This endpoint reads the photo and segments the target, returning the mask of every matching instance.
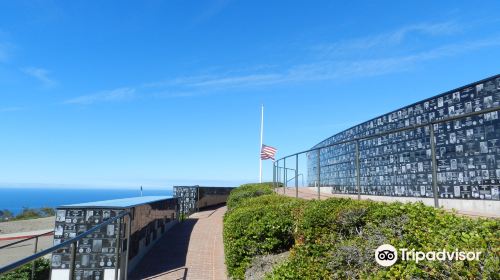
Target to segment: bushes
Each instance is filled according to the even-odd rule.
[[[267,194],[275,193],[273,191],[272,183],[262,183],[260,184],[246,184],[239,187],[231,191],[229,198],[228,196],[227,205],[229,211],[237,207],[240,202],[248,198],[255,197]]]
[[[32,263],[29,263],[22,266],[15,270],[5,274],[0,275],[0,280],[27,280],[31,279],[32,269]],[[49,279],[50,269],[50,263],[48,259],[43,258],[35,260],[35,274],[33,279],[38,280],[44,280]]]
[[[235,208],[225,216],[224,223],[224,239],[226,263],[229,274],[235,279],[243,279],[246,270],[255,256],[282,252],[290,249],[294,242],[293,234],[294,224],[291,211],[300,201],[292,198],[284,197],[273,194],[250,198],[240,202],[239,206]]]
[[[345,199],[331,199],[323,201],[314,201],[308,202],[297,217],[297,233],[295,237],[296,242],[289,260],[275,268],[268,278],[273,279],[347,279],[419,279],[423,278],[440,279],[499,279],[500,220],[471,219],[457,216],[419,203],[408,204],[396,203],[387,204],[368,201],[357,201]],[[482,251],[480,261],[423,261],[419,262],[398,260],[396,264],[387,268],[380,266],[375,262],[374,253],[377,247],[386,243],[398,248],[406,248],[424,252],[445,250],[452,251]],[[316,271],[312,275],[310,271]]]
[[[23,207],[23,208],[22,212],[14,216],[14,214],[10,211],[6,209],[0,211],[0,222],[7,221],[21,220],[34,219],[53,216],[55,215],[55,211],[53,208],[47,207],[37,208],[33,208]]]
[[[265,191],[258,191],[259,185],[247,185],[243,188],[233,192],[238,195],[238,199],[233,201],[233,207],[226,215],[224,225],[224,238],[226,254],[226,262],[230,276],[236,279],[242,279],[246,268],[254,256],[265,254],[272,254],[291,249],[290,255],[285,261],[275,267],[266,277],[270,279],[470,279],[500,279],[500,219],[473,219],[462,217],[418,203],[386,203],[345,199],[330,199],[322,201],[311,201],[297,200],[273,194],[250,198]],[[375,262],[374,255],[375,249],[382,244],[390,244],[397,248],[406,248],[424,252],[446,250],[451,253],[457,249],[461,251],[482,251],[479,261],[402,261],[400,257],[392,267],[382,267]]]

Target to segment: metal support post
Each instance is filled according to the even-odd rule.
[[[130,215],[129,214],[128,218],[126,238],[127,242],[126,243],[126,249],[127,251],[125,257],[125,262],[123,271],[123,279],[126,280],[128,279],[128,265],[129,261],[130,245],[130,241],[132,226],[132,216]]]
[[[273,162],[273,187],[276,188],[276,165],[274,161]]]
[[[284,179],[283,190],[283,194],[286,194],[286,189],[287,179],[286,172],[287,174],[286,165],[286,158],[284,158],[283,163],[283,167]]]
[[[317,189],[318,201],[320,198],[320,171],[321,173],[320,166],[320,149],[318,149],[317,152]]]
[[[32,268],[31,279],[33,280],[35,279],[36,265],[36,260],[32,262]],[[38,235],[35,239],[34,248],[34,254],[38,253],[37,252],[38,242]]]
[[[359,140],[356,140],[356,157],[355,161],[356,167],[356,185],[358,197],[358,201],[359,200],[361,199],[360,180],[360,173],[359,154]]]
[[[71,245],[70,266],[70,279],[74,279],[75,268],[76,256],[77,246],[77,242],[73,242]]]
[[[120,256],[121,233],[122,221],[123,218],[121,218],[117,220],[117,234],[116,238],[115,257],[115,274],[114,279],[117,280],[118,280],[120,263],[121,263]]]
[[[433,184],[432,186],[433,188],[434,204],[437,209],[439,207],[439,203],[437,185],[437,164],[435,146],[435,139],[434,126],[435,125],[431,124],[429,125],[430,129],[430,143],[431,147],[432,167],[432,179]]]
[[[297,199],[298,197],[298,153],[296,156],[296,160],[295,177],[295,195]]]
[[[279,160],[277,163],[277,187],[278,189],[279,185],[281,179],[281,173],[279,165]]]

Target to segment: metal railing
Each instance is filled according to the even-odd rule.
[[[121,225],[125,216],[129,216],[129,222],[127,223],[126,235],[127,245],[127,253],[125,257],[124,275],[124,279],[127,279],[128,262],[128,258],[131,228],[131,216],[129,211],[122,211],[115,217],[111,218],[96,226],[80,234],[73,238],[22,259],[2,267],[0,267],[0,275],[16,269],[23,265],[33,262],[38,259],[57,250],[70,246],[71,250],[70,267],[70,279],[74,278],[77,245],[79,241],[88,235],[118,220],[118,233],[116,237],[116,256],[115,279],[116,280],[118,279],[118,270],[120,265],[119,256],[121,249],[121,244],[120,239],[122,234],[121,231]],[[34,271],[32,271],[32,278],[34,274]]]
[[[316,152],[317,161],[316,176],[315,184],[317,185],[318,199],[322,196],[320,195],[321,181],[321,174],[320,151],[328,148],[346,144],[355,144],[355,176],[357,196],[361,200],[360,177],[360,162],[359,164],[360,155],[359,142],[396,133],[428,127],[430,134],[432,177],[432,190],[434,201],[434,206],[439,208],[439,201],[437,185],[437,167],[435,135],[434,125],[467,118],[468,117],[476,116],[488,113],[500,111],[500,106],[489,108],[477,111],[430,121],[425,123],[407,126],[400,128],[373,134],[368,136],[356,137],[346,140],[339,141],[326,145],[306,150],[289,155],[276,160],[273,164],[273,181],[275,188],[279,187],[281,176],[280,169],[285,170],[283,180],[283,193],[285,193],[287,185],[287,172],[286,159],[295,158],[295,172],[295,179],[296,197],[298,197],[298,189],[299,155]]]
[[[38,250],[38,242],[40,237],[46,236],[54,233],[54,230],[43,233],[29,237],[15,242],[4,245],[0,247],[0,250],[8,248],[12,246],[26,242],[30,240],[35,239],[33,253],[36,254]],[[32,280],[35,278],[35,274],[36,266],[35,262],[33,260],[32,265],[31,278]]]
[[[1,246],[0,245],[0,250],[3,249],[28,241],[32,239],[36,239],[36,241],[34,244],[35,247],[37,247],[38,243],[38,238],[44,236],[52,234],[55,231],[53,230],[40,234],[31,236],[24,239],[22,239],[18,241]],[[36,252],[36,249],[35,250]]]

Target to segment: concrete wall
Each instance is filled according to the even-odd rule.
[[[211,195],[206,195],[202,198],[196,203],[197,207],[202,208],[216,205],[224,203],[226,203],[227,199],[229,195],[228,194],[220,195],[215,195],[209,194]]]

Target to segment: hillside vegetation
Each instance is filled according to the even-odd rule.
[[[0,210],[0,222],[12,221],[21,220],[34,219],[47,217],[54,216],[55,212],[54,208],[48,207],[36,208],[32,208],[24,207],[22,211],[19,214],[15,215],[9,210],[8,209]]]
[[[228,199],[228,210],[224,219],[224,240],[227,270],[232,279],[244,279],[246,270],[251,266],[252,260],[263,255],[272,255],[290,251],[286,259],[272,268],[266,275],[266,279],[500,279],[500,219],[473,219],[462,217],[418,203],[386,203],[335,198],[321,201],[297,199],[278,195],[273,192],[272,183],[244,185],[234,190]],[[457,249],[461,251],[482,251],[479,261],[456,260],[452,261],[403,261],[399,258],[395,264],[389,267],[380,266],[375,261],[375,249],[382,244],[390,244],[397,248],[406,248],[424,252],[445,250],[452,252]]]

